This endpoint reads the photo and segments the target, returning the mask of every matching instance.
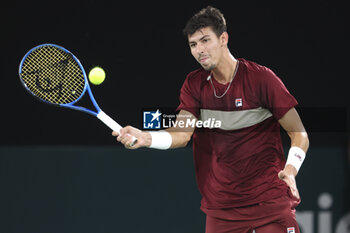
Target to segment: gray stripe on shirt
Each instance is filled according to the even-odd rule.
[[[219,120],[222,122],[220,129],[227,130],[235,130],[244,128],[249,127],[262,122],[268,118],[272,116],[272,113],[267,109],[261,107],[253,109],[234,111],[222,111],[218,110],[200,109],[200,120],[204,121],[211,119]]]

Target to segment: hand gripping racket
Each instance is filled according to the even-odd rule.
[[[86,73],[80,62],[71,52],[60,46],[53,44],[43,44],[33,48],[26,53],[21,62],[19,68],[19,75],[22,83],[26,90],[43,102],[69,108],[87,113],[97,117],[111,129],[116,132],[120,133],[121,126],[105,113],[100,108],[95,100],[88,82]],[[80,106],[75,105],[76,102],[80,100],[87,90],[96,111]],[[137,142],[137,138],[133,137],[133,142],[131,146]]]

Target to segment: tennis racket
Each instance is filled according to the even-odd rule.
[[[63,47],[53,44],[43,44],[33,48],[27,52],[21,61],[19,67],[19,76],[22,83],[26,90],[43,102],[84,112],[94,116],[98,118],[112,130],[120,133],[121,126],[100,109],[93,95],[84,69],[80,62],[73,54]],[[75,105],[83,96],[87,90],[95,110],[92,110],[85,107]],[[132,146],[138,141],[134,136]]]

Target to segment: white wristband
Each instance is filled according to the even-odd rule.
[[[301,148],[294,146],[290,148],[287,160],[286,165],[288,164],[292,165],[296,168],[297,172],[298,172],[305,158],[305,152]]]
[[[172,144],[172,138],[171,134],[164,130],[160,130],[162,131],[149,131],[149,132],[151,135],[152,141],[150,146],[148,147],[151,148],[164,150],[169,149]]]

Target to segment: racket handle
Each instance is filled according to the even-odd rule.
[[[114,131],[118,132],[120,135],[120,130],[122,127],[115,121],[105,113],[102,111],[101,111],[97,114],[97,118],[99,119],[111,129]],[[131,146],[133,146],[137,141],[137,137],[136,139],[133,135],[132,137],[133,142],[132,140]]]

